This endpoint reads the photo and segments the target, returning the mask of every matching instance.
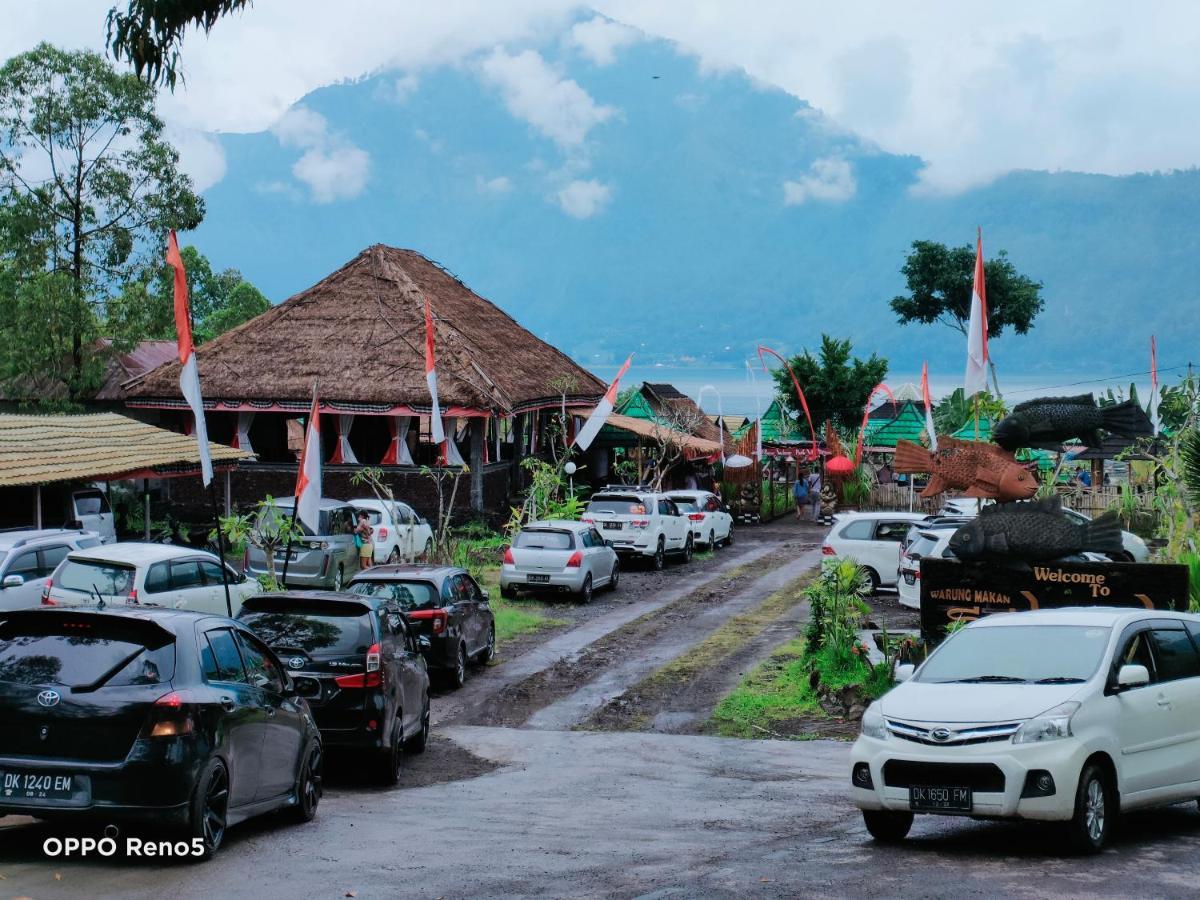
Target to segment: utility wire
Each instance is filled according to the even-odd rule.
[[[1153,374],[1150,369],[1145,371],[1129,373],[1118,375],[1113,375],[1081,381],[1013,390],[1006,390],[1004,394],[1026,394],[1061,388],[1091,385],[1099,383],[1106,383]],[[1188,363],[1166,367],[1160,367],[1156,370],[1160,373],[1173,371],[1192,367],[1193,363]]]

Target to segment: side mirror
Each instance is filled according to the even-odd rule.
[[[488,591],[482,589],[480,590],[482,602],[488,602],[490,598],[490,595]]]
[[[907,682],[912,677],[915,671],[915,666],[910,663],[897,664],[894,671],[894,678],[897,683]]]
[[[1121,667],[1118,673],[1117,680],[1118,689],[1125,690],[1143,686],[1148,684],[1150,680],[1149,672],[1144,665],[1126,664]]]
[[[20,587],[25,584],[25,580],[23,576],[15,574],[4,576],[2,587],[6,589]]]

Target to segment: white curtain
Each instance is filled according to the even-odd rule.
[[[233,446],[240,449],[250,452],[254,452],[251,443],[249,435],[249,430],[254,419],[255,412],[238,412],[236,430]]]
[[[400,416],[395,418],[395,438],[397,442],[396,453],[396,465],[413,465],[413,460],[407,442],[407,435],[411,425],[412,417],[406,416]]]
[[[463,466],[465,462],[460,453],[457,446],[458,431],[456,418],[443,417],[443,430],[446,436],[446,465]]]
[[[334,464],[345,464],[356,465],[358,461],[350,444],[348,437],[355,417],[351,414],[338,414],[338,448],[330,462]]]

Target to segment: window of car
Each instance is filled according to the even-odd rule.
[[[256,638],[239,631],[236,635],[250,685],[283,694],[285,683],[282,671],[276,665],[265,645]]]
[[[170,589],[170,573],[169,562],[160,562],[151,565],[147,571],[144,584],[144,592],[151,594],[164,592]]]
[[[1010,679],[1014,682],[1086,681],[1096,672],[1102,661],[1111,636],[1111,629],[1097,626],[1055,625],[1006,625],[964,628],[944,641],[921,668],[916,680],[929,683],[982,682]]]
[[[171,562],[171,586],[173,590],[185,590],[203,586],[204,582],[198,560],[180,560]]]
[[[37,577],[39,567],[37,557],[37,552],[32,549],[15,556],[10,564],[6,574],[22,576],[26,580],[31,580]]]
[[[715,495],[711,495],[704,507],[705,510],[711,512],[716,512],[721,510],[721,502]]]
[[[586,533],[591,537],[593,547],[605,547],[606,542],[599,532],[593,528]]]
[[[49,577],[71,550],[68,545],[55,545],[43,548],[40,552],[41,556],[39,570],[39,577]]]
[[[839,533],[837,537],[850,540],[869,540],[872,536],[874,528],[874,524],[871,520],[861,519],[848,523]]]
[[[272,597],[268,595],[247,599],[237,617],[271,647],[301,650],[308,654],[325,656],[355,656],[364,654],[374,640],[369,607],[361,603],[298,597]]]
[[[569,550],[575,548],[574,537],[572,531],[557,529],[523,529],[514,537],[513,548],[521,549]]]
[[[403,640],[407,635],[407,630],[403,614],[397,609],[393,608],[381,607],[379,611],[381,626],[386,632],[395,636]]]
[[[0,623],[0,681],[31,685],[53,684],[92,688],[165,683],[173,677],[175,666],[175,638],[152,624],[92,615],[74,617],[54,615],[38,617],[14,617]]]
[[[646,507],[642,500],[634,496],[605,496],[594,497],[587,506],[587,513],[605,512],[620,515],[644,515],[647,511]]]
[[[349,507],[337,507],[327,511],[327,524],[325,533],[329,535],[349,534],[353,532],[354,524],[354,511]],[[324,514],[321,518],[326,518]]]
[[[907,522],[881,521],[876,524],[874,536],[875,541],[886,541],[899,543],[903,540],[911,524]]]
[[[1156,629],[1150,632],[1154,656],[1157,666],[1158,681],[1163,682],[1200,676],[1200,657],[1186,631],[1182,629]]]
[[[199,564],[201,572],[207,585],[224,585],[224,580],[220,566],[215,561],[207,560],[201,560]],[[230,578],[231,584],[234,579]]]
[[[430,582],[413,580],[355,580],[348,588],[349,593],[365,597],[382,598],[406,612],[418,609],[438,608],[441,604],[437,588]],[[447,589],[445,598],[448,602],[452,599]]]
[[[206,632],[207,650],[202,649],[202,666],[209,680],[231,683],[246,683],[247,679],[241,656],[230,629],[218,629]]]
[[[698,503],[694,501],[681,498],[677,498],[673,501],[678,511],[685,513],[699,511],[700,507]]]
[[[77,540],[76,543],[78,548],[83,549],[93,548],[102,545],[102,540],[97,537],[85,537]]]
[[[57,574],[55,587],[88,594],[98,591],[100,594],[109,596],[126,595],[133,590],[135,578],[135,567],[129,564],[86,559],[74,559],[69,556]]]
[[[659,500],[658,505],[658,511],[661,516],[679,516],[679,511],[673,501],[664,498]]]
[[[1149,632],[1143,631],[1130,637],[1122,651],[1117,657],[1118,667],[1124,665],[1143,665],[1147,670],[1153,683],[1156,678],[1156,670],[1154,657],[1150,645]]]
[[[98,490],[78,492],[74,493],[74,502],[77,516],[105,514],[109,512],[109,506],[104,493]]]
[[[409,506],[402,504],[397,504],[396,509],[400,525],[401,524],[411,525],[416,524],[416,514]]]

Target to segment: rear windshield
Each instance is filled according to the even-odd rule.
[[[936,538],[923,535],[919,535],[910,546],[908,550],[909,557],[917,558],[926,556],[933,550],[937,542]]]
[[[570,550],[574,545],[574,537],[571,532],[563,530],[527,530],[518,533],[513,542],[513,547],[519,549]]]
[[[364,654],[374,641],[370,620],[370,611],[358,603],[283,602],[271,600],[267,609],[254,609],[255,602],[251,599],[237,616],[272,648],[299,650],[307,654],[349,655]]]
[[[76,515],[97,515],[109,512],[108,502],[103,493],[98,491],[82,492],[74,494],[76,510]]]
[[[128,595],[134,589],[135,569],[132,565],[94,560],[68,558],[54,577],[55,587],[91,594],[97,593],[107,596]]]
[[[441,607],[441,599],[435,585],[424,581],[355,581],[349,588],[349,592],[360,596],[385,599],[394,603],[405,612],[419,609],[436,608]]]
[[[0,681],[32,685],[53,684],[92,689],[109,686],[167,683],[174,676],[175,660],[174,638],[166,632],[137,623],[98,617],[41,616],[36,620],[23,617],[0,622]]]
[[[634,497],[599,497],[591,500],[587,508],[587,512],[607,512],[622,515],[641,515],[646,513],[646,508],[640,500]]]
[[[672,498],[680,512],[684,513],[700,511],[697,503],[691,500],[687,500],[675,497],[677,498]]]

